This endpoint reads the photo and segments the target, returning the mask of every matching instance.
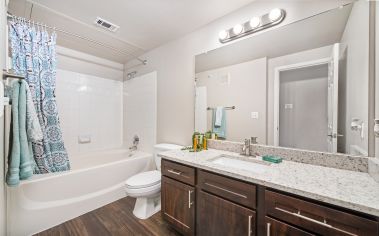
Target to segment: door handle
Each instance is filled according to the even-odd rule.
[[[188,192],[188,208],[190,209],[192,204],[194,203],[191,201],[191,195],[193,192],[194,191],[190,190]]]
[[[250,216],[252,215],[248,216],[248,236],[251,236],[252,234],[252,216]]]
[[[267,223],[267,229],[266,236],[270,236],[271,227],[271,223]]]
[[[170,173],[177,175],[181,175],[183,173],[179,171],[175,171],[171,169],[166,170]]]
[[[339,134],[328,134],[327,136],[331,138],[343,137],[345,135]]]

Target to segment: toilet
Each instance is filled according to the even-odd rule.
[[[153,215],[161,210],[161,197],[160,193],[161,189],[161,159],[158,155],[158,153],[166,151],[171,150],[181,149],[183,147],[178,145],[172,144],[162,143],[154,146],[154,158],[157,170],[149,171],[140,173],[133,176],[126,180],[126,195],[132,197],[137,198],[133,212],[136,217],[140,219],[146,219]]]

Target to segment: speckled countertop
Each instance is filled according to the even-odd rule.
[[[209,160],[224,154],[238,157],[242,157],[235,153],[212,149],[196,153],[186,151],[176,150],[164,152],[158,155],[165,159],[211,171],[227,176],[232,177],[253,183],[280,190],[323,202],[324,202],[376,216],[379,216],[379,184],[367,173],[344,170],[289,161],[284,161],[279,164],[272,164],[268,166],[265,172],[260,174],[212,163]],[[254,157],[248,157],[254,160]]]

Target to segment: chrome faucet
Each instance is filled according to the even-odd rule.
[[[130,147],[129,148],[130,151],[135,151],[138,149],[139,139],[139,138],[136,134],[133,138],[133,145]]]
[[[245,139],[243,149],[242,147],[242,151],[241,155],[248,156],[250,156],[250,145],[251,147],[250,139]]]

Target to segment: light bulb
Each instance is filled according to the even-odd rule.
[[[281,9],[278,8],[274,8],[276,9],[271,10],[269,14],[269,18],[272,22],[276,21],[282,16],[282,12]]]
[[[223,30],[219,32],[219,39],[222,40],[226,39],[228,36],[228,32],[225,30]]]
[[[236,35],[240,34],[240,32],[241,34],[243,30],[243,26],[239,24],[238,24],[234,26],[233,29],[233,33]]]
[[[253,17],[250,21],[249,23],[251,27],[252,29],[253,27],[253,29],[258,27],[261,23],[261,21],[260,17]]]

